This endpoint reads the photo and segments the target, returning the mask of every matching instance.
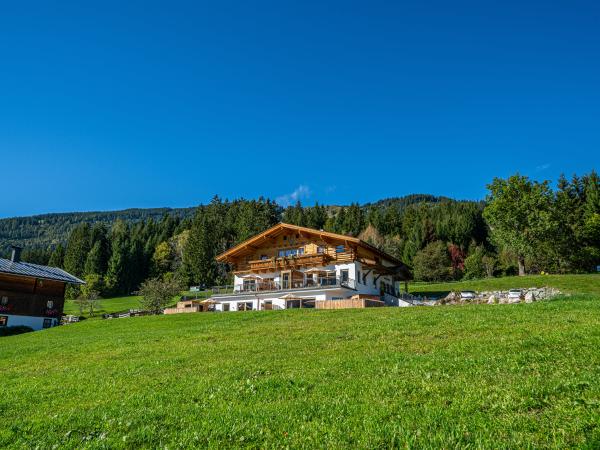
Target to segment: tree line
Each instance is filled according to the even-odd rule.
[[[229,268],[215,261],[215,255],[281,221],[294,224],[359,237],[409,265],[416,280],[435,281],[542,272],[559,273],[590,272],[600,263],[600,182],[597,174],[592,172],[583,176],[560,177],[554,190],[548,181],[537,182],[520,175],[494,180],[489,185],[485,202],[459,201],[441,197],[414,195],[365,205],[353,204],[341,207],[320,205],[304,206],[299,202],[286,208],[269,199],[227,201],[216,196],[208,205],[199,205],[192,219],[165,214],[159,221],[152,218],[134,223],[117,220],[110,227],[103,223],[80,223],[71,232],[65,246],[60,244],[49,249],[34,249],[23,254],[24,258],[62,268],[87,281],[86,289],[108,295],[128,294],[137,290],[143,281],[150,278],[177,279],[181,284],[210,286],[232,282]]]

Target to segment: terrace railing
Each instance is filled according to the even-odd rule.
[[[241,294],[260,292],[272,292],[303,289],[341,287],[352,289],[356,289],[356,283],[354,279],[343,279],[340,277],[320,277],[316,280],[311,279],[303,280],[293,280],[281,282],[262,282],[258,281],[254,283],[248,283],[244,285],[216,287],[212,287],[213,295]]]

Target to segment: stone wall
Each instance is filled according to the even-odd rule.
[[[439,300],[436,305],[472,304],[501,304],[524,303],[531,303],[537,301],[549,299],[561,294],[560,290],[550,287],[545,287],[537,288],[531,288],[521,289],[521,294],[519,298],[509,298],[509,291],[483,291],[475,293],[475,298],[461,298],[461,291],[449,293],[446,297]]]

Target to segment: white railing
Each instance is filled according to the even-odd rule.
[[[267,283],[263,282],[248,283],[244,285],[217,287],[212,288],[213,295],[220,296],[218,295],[253,293],[260,292],[271,292],[301,289],[341,287],[352,289],[356,289],[356,283],[354,279],[343,279],[340,277],[322,277],[316,280],[293,280],[278,282],[271,282]]]

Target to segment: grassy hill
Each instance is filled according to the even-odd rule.
[[[288,447],[467,447],[599,447],[600,436],[600,296],[577,294],[560,299],[529,304],[321,311],[300,310],[143,317],[108,321],[89,321],[30,334],[2,338],[0,398],[0,447],[80,448],[85,447]]]

